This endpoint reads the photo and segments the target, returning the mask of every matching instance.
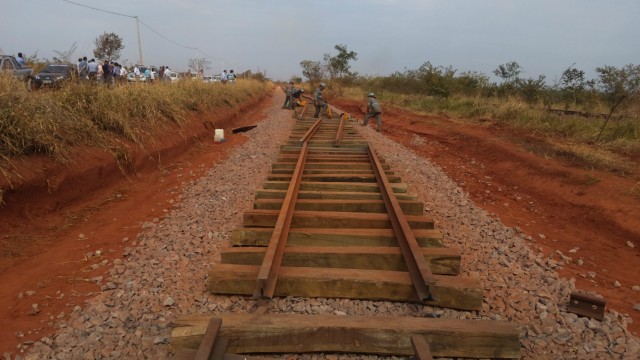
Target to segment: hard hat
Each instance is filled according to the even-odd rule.
[[[303,93],[304,93],[304,89],[301,89],[300,92]]]
[[[319,86],[323,88],[327,87],[326,86],[326,84],[324,83],[320,83],[320,85]]]
[[[372,92],[371,91],[368,95],[368,97],[374,97],[375,98],[376,97],[374,93]]]

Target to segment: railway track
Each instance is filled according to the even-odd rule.
[[[272,297],[310,297],[405,302],[470,311],[481,311],[483,288],[480,280],[460,276],[460,251],[443,247],[441,234],[409,188],[380,154],[358,135],[353,123],[338,119],[313,119],[304,107],[297,115],[296,123],[287,142],[281,146],[279,155],[261,189],[256,191],[254,207],[244,213],[242,226],[233,231],[230,247],[222,251],[220,263],[213,265],[207,279],[210,293],[240,295],[256,298],[261,305],[257,312],[246,314],[202,315],[183,316],[176,321],[172,334],[172,345],[186,358],[234,358],[229,354],[273,353],[340,352],[408,356],[415,355],[424,360],[433,356],[491,358],[520,358],[519,336],[515,324],[504,321],[403,317],[397,318],[325,315],[268,314]]]

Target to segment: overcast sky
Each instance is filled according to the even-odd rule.
[[[160,35],[141,24],[140,28],[143,62],[149,65],[169,65],[173,70],[186,71],[189,59],[197,57],[198,51],[174,44],[201,49],[200,56],[209,56],[212,63],[206,74],[218,73],[224,68],[234,68],[236,72],[266,70],[267,76],[277,80],[287,80],[293,75],[301,75],[300,60],[322,60],[324,53],[337,54],[333,45],[342,44],[359,55],[352,64],[352,70],[364,75],[385,75],[406,69],[415,69],[429,60],[434,65],[452,66],[460,71],[478,71],[490,75],[498,65],[515,60],[522,66],[524,78],[545,75],[551,82],[572,64],[594,78],[596,66],[640,64],[640,0],[632,0],[317,0],[313,1],[255,0],[73,0],[78,3],[115,12],[136,16]],[[120,61],[126,64],[138,63],[138,49],[135,19],[96,11],[60,0],[0,0],[0,49],[6,54],[24,53],[30,55],[37,51],[39,57],[50,58],[56,55],[52,50],[65,51],[76,41],[77,47],[74,57],[93,57],[94,39],[104,32],[114,32],[123,38],[125,47]]]

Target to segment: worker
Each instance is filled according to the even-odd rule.
[[[288,109],[294,108],[293,107],[292,100],[292,96],[291,96],[294,89],[294,83],[295,82],[291,81],[286,85],[285,89],[285,99],[284,103],[283,108]]]
[[[300,88],[300,89],[293,87],[295,88],[292,91],[291,99],[292,98],[291,108],[294,109],[295,109],[295,107],[299,105],[299,101],[301,96],[304,92],[304,89]]]
[[[315,111],[314,118],[318,118],[321,110],[323,114],[326,113],[327,105],[327,103],[323,100],[322,96],[322,92],[325,88],[327,86],[323,83],[320,83],[319,87],[315,89],[314,94],[314,103]]]
[[[381,113],[382,113],[380,104],[379,104],[374,93],[370,92],[368,95],[367,110],[362,126],[367,126],[369,119],[374,118],[376,122],[377,126],[376,131],[381,132],[382,128]]]

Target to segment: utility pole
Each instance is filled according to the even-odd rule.
[[[138,65],[143,65],[142,51],[140,34],[139,25],[139,20],[138,16],[135,16],[136,21],[137,33],[138,43],[139,57],[139,61]]]

